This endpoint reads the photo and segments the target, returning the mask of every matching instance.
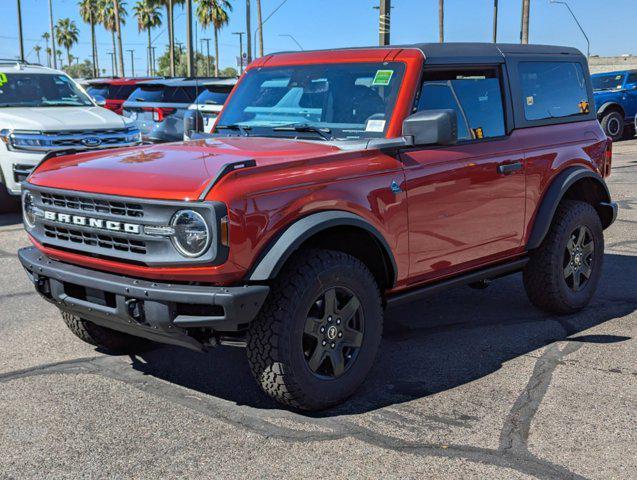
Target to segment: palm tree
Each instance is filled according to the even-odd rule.
[[[118,32],[119,48],[119,72],[118,69],[118,62],[114,62],[116,67],[113,73],[115,76],[124,75],[123,66],[123,53],[122,49],[120,25],[126,25],[126,18],[128,14],[125,7],[126,5],[123,0],[100,0],[99,8],[98,10],[99,14],[98,21],[103,25],[105,29],[111,33],[114,54],[117,56],[117,51],[115,36]]]
[[[42,47],[38,45],[35,45],[33,48],[37,56],[37,61],[39,65],[41,62],[40,57],[40,53],[42,49]]]
[[[89,24],[91,28],[92,57],[93,63],[93,75],[97,78],[99,70],[98,53],[95,34],[95,24],[97,23],[98,1],[96,0],[81,0],[79,3],[80,11],[80,15],[83,21]]]
[[[174,33],[174,6],[180,4],[184,4],[186,0],[153,0],[153,4],[154,3],[161,6],[165,6],[167,18],[168,26],[169,47],[170,61],[170,75],[175,77],[175,56],[174,54],[175,50]]]
[[[78,42],[79,35],[79,31],[74,21],[68,18],[59,19],[56,25],[56,39],[59,45],[63,46],[66,50],[67,54],[68,63],[69,67],[72,63],[71,47]]]
[[[51,51],[49,47],[49,43],[50,35],[48,32],[44,32],[41,38],[45,40],[45,51],[47,55],[47,66],[51,68]]]
[[[154,73],[152,70],[152,52],[151,29],[160,26],[162,22],[162,15],[158,9],[159,7],[151,0],[140,0],[135,5],[133,9],[137,18],[138,28],[139,32],[147,31],[148,37],[148,73],[151,77]]]
[[[229,20],[228,11],[232,11],[232,6],[229,0],[198,0],[196,12],[197,17],[203,28],[207,28],[212,24],[214,31],[215,53],[215,76],[219,76],[219,63],[218,32],[223,26],[227,25]]]

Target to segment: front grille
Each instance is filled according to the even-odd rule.
[[[44,232],[46,237],[77,244],[103,248],[114,251],[127,252],[145,255],[147,251],[145,242],[106,234],[89,232],[68,228],[49,225],[44,225]]]
[[[95,212],[104,214],[140,218],[144,216],[143,206],[140,204],[110,200],[96,199],[86,197],[82,197],[54,194],[41,192],[41,200],[43,205],[53,206],[73,210],[85,212]]]
[[[139,131],[136,126],[127,128],[78,130],[74,131],[52,131],[39,133],[21,132],[13,132],[10,136],[10,147],[15,150],[39,152],[45,152],[69,150],[103,149],[107,148],[133,146],[140,143]]]

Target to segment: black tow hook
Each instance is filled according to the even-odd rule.
[[[143,302],[136,299],[127,299],[126,304],[128,311],[129,316],[137,322],[140,323],[145,323],[145,318],[143,306]]]

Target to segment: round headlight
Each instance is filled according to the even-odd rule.
[[[211,242],[211,237],[209,228],[202,215],[192,210],[181,210],[174,215],[171,224],[174,229],[174,233],[172,240],[175,247],[181,255],[188,257],[198,257],[205,253]]]
[[[23,203],[23,217],[24,221],[28,228],[34,228],[35,224],[35,202],[33,196],[29,191],[25,191],[22,197]]]

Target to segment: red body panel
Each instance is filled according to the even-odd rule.
[[[555,174],[575,163],[602,173],[605,169],[604,156],[608,143],[596,121],[515,130],[506,138],[443,147],[413,148],[397,157],[374,150],[345,151],[326,143],[254,137],[235,137],[77,155],[47,161],[28,180],[35,185],[69,190],[158,199],[197,200],[224,164],[249,159],[256,159],[256,166],[237,170],[223,177],[206,198],[227,204],[231,243],[227,262],[216,267],[154,268],[92,258],[37,246],[49,255],[60,260],[132,276],[163,280],[196,281],[224,284],[239,283],[272,239],[299,217],[325,210],[342,210],[360,215],[376,228],[388,242],[397,263],[396,291],[492,262],[523,254],[539,203]],[[398,137],[403,120],[411,111],[423,61],[422,53],[414,49],[386,48],[276,55],[256,60],[249,68],[271,65],[390,60],[406,62],[405,77],[387,136]],[[522,161],[523,169],[507,177],[496,173],[498,164]],[[391,191],[392,181],[400,184],[402,192]]]

